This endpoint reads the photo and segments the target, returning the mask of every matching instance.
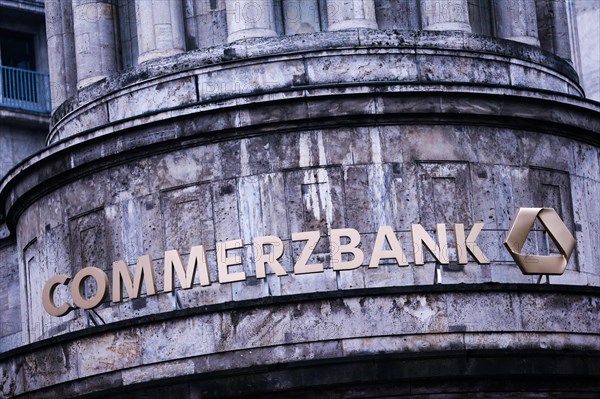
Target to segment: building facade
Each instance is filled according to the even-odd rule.
[[[5,175],[25,158],[42,149],[45,144],[51,111],[44,9],[44,3],[40,1],[17,1],[5,0],[0,2],[0,178]],[[14,239],[3,222],[0,231],[0,265],[0,331],[0,347],[2,352],[22,344],[20,316],[20,304],[19,295],[19,273]]]
[[[580,82],[584,89],[587,97],[596,101],[600,101],[600,41],[597,39],[600,35],[600,27],[597,23],[600,18],[600,3],[593,0],[581,0],[577,1],[571,1],[570,6],[571,13],[573,20],[572,27],[573,49],[573,56],[580,78]]]
[[[40,1],[32,1],[26,2],[6,0],[0,2],[0,150],[2,157],[0,164],[0,175],[4,175],[26,157],[44,147],[49,122],[50,106],[48,67],[44,10],[44,3]]]
[[[565,0],[231,0],[45,1],[45,13],[53,110],[45,147],[11,170],[0,183],[0,209],[7,232],[3,251],[1,320],[14,326],[9,335],[3,327],[0,366],[1,393],[7,397],[39,398],[56,397],[328,398],[453,397],[594,397],[600,389],[600,262],[600,104],[586,98],[573,61],[573,7]],[[577,243],[561,276],[524,275],[503,244],[520,208],[553,208]],[[534,223],[521,252],[560,257],[565,249],[543,222]]]

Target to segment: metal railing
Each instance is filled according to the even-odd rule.
[[[49,113],[51,110],[49,77],[48,74],[22,69],[5,66],[0,66],[0,106],[13,108],[42,113]]]

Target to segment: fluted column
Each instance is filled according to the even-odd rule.
[[[329,25],[328,30],[333,31],[357,28],[366,28],[377,29],[376,14],[374,0],[328,0],[327,5],[327,12]]]
[[[184,5],[184,14],[186,30],[186,43],[188,51],[194,49],[203,48],[227,43],[227,24],[225,0],[185,0]]]
[[[495,20],[496,36],[502,38],[533,45],[539,46],[537,27],[536,11],[535,0],[493,0],[493,5]]]
[[[226,4],[228,35],[228,42],[233,42],[240,39],[256,37],[268,37],[277,36],[275,29],[273,0],[225,0]]]
[[[467,0],[421,0],[421,13],[423,30],[441,30],[450,31],[455,30],[460,31],[471,32],[468,11],[468,4]]]
[[[318,0],[283,0],[283,17],[286,36],[295,34],[316,32],[321,31],[321,28],[319,16],[319,7]]]
[[[558,56],[568,60],[571,60],[571,51],[569,35],[569,21],[568,21],[566,0],[536,0],[537,19],[539,36],[541,47],[545,50],[552,52]]]
[[[118,65],[115,22],[114,20],[116,7],[112,0],[72,0],[74,18],[73,22],[75,45],[75,55],[77,67],[77,87],[81,88],[100,80],[117,71]]]
[[[48,55],[50,78],[52,105],[53,109],[65,101],[66,99],[75,94],[77,86],[77,72],[72,60],[75,59],[75,48],[73,26],[73,19],[72,4],[70,1],[58,0],[46,0],[45,7],[46,28],[48,47]]]
[[[135,0],[137,25],[138,47],[139,54],[138,61],[140,63],[153,59],[171,56],[185,51],[185,41],[184,28],[183,9],[181,0]]]

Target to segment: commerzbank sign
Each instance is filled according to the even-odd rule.
[[[509,231],[504,244],[523,273],[534,274],[559,275],[563,273],[575,246],[575,240],[553,208],[520,208]],[[370,250],[371,256],[368,269],[377,269],[382,260],[391,260],[401,267],[409,267],[409,261],[391,226],[381,226],[378,230],[373,246],[364,250],[360,233],[353,228],[331,229],[329,237],[331,266],[333,270],[350,272],[361,267],[365,258],[365,252]],[[75,308],[94,309],[109,295],[109,277],[101,268],[89,266],[82,269],[72,278],[66,275],[56,275],[50,278],[45,285],[42,293],[44,309],[51,315],[59,317],[67,314]],[[201,286],[211,285],[211,277],[205,249],[202,244],[191,248],[187,264],[185,268],[177,250],[167,250],[164,254],[163,268],[164,282],[161,293],[174,292],[176,276],[182,290],[191,289],[196,283],[196,274]],[[112,263],[112,303],[118,303],[124,301],[123,294],[125,290],[130,300],[140,296],[143,283],[148,296],[157,294],[154,262],[149,255],[140,256],[132,276],[126,261],[119,260]],[[266,279],[267,268],[283,279],[288,273],[280,262],[284,253],[284,246],[281,238],[274,236],[253,237],[252,245],[256,279]],[[446,224],[437,224],[437,243],[420,224],[412,224],[411,229],[414,266],[420,266],[425,264],[424,253],[426,248],[439,264],[449,264]],[[242,257],[233,252],[244,248],[243,239],[216,242],[216,266],[218,283],[223,284],[244,281],[248,277],[244,271],[234,271],[230,268],[242,265]],[[475,223],[467,235],[463,224],[455,224],[453,228],[458,264],[467,264],[467,252],[480,264],[490,264],[489,259],[476,243],[484,223]],[[324,263],[310,263],[310,258],[321,239],[319,230],[293,233],[290,240],[304,245],[292,269],[295,275],[324,272]],[[528,255],[520,253],[536,219],[540,221],[559,251],[560,255]],[[59,286],[70,286],[72,303],[56,304],[54,295]],[[90,278],[96,281],[96,292],[90,299],[84,295],[84,281]]]

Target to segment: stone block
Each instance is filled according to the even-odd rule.
[[[195,366],[193,360],[186,359],[172,362],[155,364],[130,369],[122,371],[122,382],[124,386],[132,385],[138,383],[164,379],[172,377],[179,377],[187,375],[193,375],[195,371]],[[168,394],[174,394],[171,390]]]
[[[524,65],[520,62],[514,59],[509,68],[510,78],[511,85],[519,87],[536,87],[559,92],[568,93],[569,89],[573,89],[572,83],[568,82],[564,77],[556,75],[547,70],[542,70],[531,68],[531,65]]]
[[[395,353],[410,353],[432,351],[460,349],[464,347],[462,334],[446,334],[424,335],[407,335],[398,336],[354,339],[343,340],[343,349],[346,356],[358,355],[376,352],[391,351]]]
[[[74,344],[72,348],[75,353],[73,355],[76,360],[77,373],[77,377],[81,378],[90,376],[109,371],[113,371],[135,367],[143,363],[143,352],[146,348],[143,339],[139,332],[132,329],[124,329],[117,332],[113,332],[107,333],[97,336],[92,340],[82,340]]]
[[[445,57],[435,54],[428,54],[423,51],[423,54],[417,54],[416,59],[417,67],[420,74],[420,78],[424,81],[437,82],[457,82],[487,84],[491,83],[503,85],[510,85],[508,64],[495,62],[495,60],[487,60],[479,58],[473,58],[466,56]]]
[[[140,349],[141,364],[149,364],[165,362],[192,357],[214,352],[217,344],[216,341],[218,326],[213,324],[213,319],[209,316],[197,317],[171,320],[164,322],[154,324],[143,332],[138,338],[141,346]]]
[[[496,349],[507,350],[540,349],[540,339],[544,339],[544,334],[535,332],[470,332],[464,333],[464,342],[466,350]]]
[[[119,96],[108,101],[108,113],[112,122],[148,112],[167,109],[191,103],[197,101],[196,92],[196,82],[194,76],[188,76],[175,79],[162,81],[160,83],[123,93]]]
[[[53,346],[33,354],[29,354],[24,357],[23,367],[24,391],[31,391],[53,385],[76,379],[81,376],[80,372],[79,355],[74,345],[67,344],[64,346]]]
[[[281,295],[294,295],[298,294],[329,291],[333,291],[337,289],[337,283],[336,272],[331,269],[325,269],[323,273],[306,274],[298,275],[290,275],[281,279]]]
[[[222,241],[235,240],[241,238],[238,210],[238,200],[236,190],[237,183],[235,179],[216,181],[211,184],[212,190],[213,212],[215,216],[213,221],[215,232],[215,241]]]
[[[219,315],[221,333],[216,344],[216,351],[228,351],[242,349],[250,349],[276,345],[280,345],[286,342],[286,338],[290,328],[290,313],[286,307],[267,309],[263,308],[249,309],[243,312],[234,311],[230,313]]]
[[[156,190],[164,190],[211,180],[218,176],[220,171],[220,157],[219,148],[215,145],[208,145],[182,149],[179,153],[151,157],[148,163],[149,168],[147,185]]]
[[[435,161],[474,161],[478,159],[475,150],[470,143],[470,137],[463,129],[452,126],[438,126],[434,128],[430,126],[416,126],[403,126],[403,137],[405,141],[403,152],[403,158],[405,162],[416,161],[430,162]]]
[[[380,51],[374,50],[367,54],[360,50],[347,54],[332,54],[328,57],[310,58],[306,60],[306,71],[308,82],[317,84],[363,81],[392,81],[396,82],[417,80],[418,73],[414,55],[400,51],[393,53],[384,49]],[[360,69],[354,66],[360,64]]]
[[[479,294],[475,293],[473,294],[456,296],[450,295],[446,297],[448,313],[448,325],[450,329],[454,326],[464,326],[468,332],[489,331],[516,331],[522,328],[519,322],[522,316],[522,310],[518,306],[518,298],[516,304],[514,298],[508,294],[492,293]]]
[[[519,296],[521,313],[528,316],[523,318],[523,330],[528,331],[562,332],[579,333],[595,333],[600,317],[597,311],[595,311],[600,304],[598,298],[589,298],[573,296],[546,296],[530,294],[523,294]]]

